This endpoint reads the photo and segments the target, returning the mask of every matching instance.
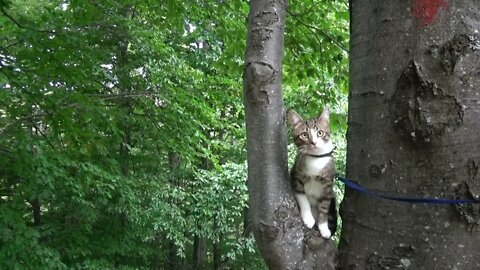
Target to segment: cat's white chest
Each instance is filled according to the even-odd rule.
[[[304,186],[305,194],[306,194],[309,201],[313,206],[317,203],[317,199],[321,197],[323,193],[324,189],[324,185],[319,181],[313,180],[313,181],[306,182]]]
[[[320,174],[320,173],[330,161],[332,159],[329,157],[319,158],[311,157],[307,157],[309,156],[305,157],[305,165],[304,173],[309,176],[315,176]]]

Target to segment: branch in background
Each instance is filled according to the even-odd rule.
[[[2,152],[2,155],[8,155],[9,157],[13,157],[13,155],[12,151],[6,148],[2,147],[0,147],[0,152]]]
[[[20,24],[17,20],[7,13],[5,9],[2,6],[0,9],[3,14],[8,18],[16,25],[20,28],[25,28],[24,26]]]
[[[38,32],[44,33],[55,34],[55,31],[51,30],[36,29],[28,26],[25,26],[20,23],[12,16],[6,11],[4,7],[0,7],[0,10],[2,14],[3,14],[18,27],[24,29],[32,30]]]
[[[149,97],[157,95],[156,93],[144,92],[140,93],[132,93],[114,94],[88,94],[87,96],[95,97],[99,97],[103,99],[103,100],[116,99],[120,98],[137,97]]]
[[[109,100],[125,98],[140,97],[153,97],[157,95],[156,93],[144,92],[140,93],[134,93],[112,94],[91,94],[85,95],[91,97],[98,97],[103,100]],[[27,121],[31,122],[35,125],[33,119],[48,116],[53,116],[50,112],[44,111],[45,112],[24,116],[15,120],[15,121],[8,124],[2,129],[0,129],[0,133],[4,132],[14,125]],[[59,108],[63,109],[68,108],[73,108],[78,109],[80,104],[76,103],[72,103],[70,104],[65,104]],[[39,130],[38,130],[45,139],[48,138]],[[60,106],[60,102],[56,104]],[[35,126],[36,130],[39,128]],[[39,104],[38,102],[35,103]]]
[[[0,130],[0,134],[6,132],[10,128],[25,121],[28,121],[33,123],[33,121],[35,118],[44,117],[51,114],[44,112],[43,113],[35,114],[30,115],[22,117],[18,119],[16,119],[10,123],[6,125],[1,129]]]
[[[348,54],[348,52],[347,48],[343,46],[340,42],[329,33],[324,30],[319,28],[312,25],[310,25],[301,20],[299,17],[294,14],[288,9],[287,8],[287,13],[297,20],[298,22],[306,27],[310,30],[310,32],[316,36],[318,41],[318,38],[313,30],[315,30],[320,31],[323,35],[327,37],[338,47]]]
[[[50,147],[55,150],[56,149],[55,147],[50,141],[47,136],[37,124],[33,121],[31,121],[31,122],[34,127],[36,132],[41,135]]]
[[[287,8],[287,12],[292,16],[297,17],[307,15],[313,12],[316,7],[320,5],[320,3],[316,3],[311,5],[310,4],[310,8],[308,8],[305,12],[299,13],[294,14],[294,13],[288,10],[288,6]]]
[[[4,47],[0,47],[0,50],[5,51],[9,49],[9,48],[20,44],[24,41],[23,40],[19,40],[19,41],[14,42],[10,44],[8,44]]]

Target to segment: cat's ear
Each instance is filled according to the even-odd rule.
[[[289,110],[287,113],[287,118],[288,122],[292,127],[296,127],[299,123],[303,122],[303,120],[299,114],[292,110]]]
[[[329,122],[330,115],[330,111],[328,107],[325,107],[323,111],[319,117],[320,120],[322,120],[322,119],[328,122]]]

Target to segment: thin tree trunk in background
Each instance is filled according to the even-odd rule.
[[[119,38],[118,43],[117,62],[114,66],[114,68],[119,80],[119,89],[117,90],[125,94],[130,94],[133,90],[130,81],[130,76],[128,66],[130,61],[128,53],[128,45],[130,41],[128,38],[128,29],[122,29],[123,35]],[[131,136],[131,128],[128,120],[132,111],[132,106],[130,98],[126,97],[120,100],[120,107],[124,110],[125,116],[121,121],[121,125],[123,128],[123,139],[119,146],[119,160],[121,172],[125,176],[129,176],[130,166],[129,162],[130,158]],[[123,8],[122,15],[126,18],[131,19],[133,18],[134,8],[129,5]]]
[[[221,249],[222,244],[223,240],[223,236],[221,235],[220,234],[218,242],[214,242],[213,245],[213,268],[214,270],[218,270],[221,269],[222,256]],[[218,226],[217,219],[219,218],[215,217],[214,219],[213,230],[216,231],[217,231]]]
[[[33,199],[29,200],[28,201],[31,206],[32,212],[33,222],[33,226],[36,227],[41,225],[41,206],[40,201],[37,194]],[[38,128],[36,124],[32,120],[27,122],[27,128],[30,132],[30,136],[33,138],[34,135],[38,135],[37,133],[41,132]],[[38,153],[37,152],[34,145],[32,145],[31,150],[32,155],[36,155]],[[30,114],[33,114],[34,109],[32,105],[30,109]],[[36,187],[36,194],[40,193],[39,187]],[[35,131],[35,127],[37,127],[37,131]]]
[[[193,261],[194,269],[205,269],[206,258],[207,254],[206,239],[203,237],[196,236],[194,237],[193,250]]]
[[[175,269],[178,270],[186,270],[187,268],[187,260],[186,256],[182,257],[178,256],[179,264],[179,266]],[[184,233],[184,237],[186,238],[190,236],[186,234],[188,233]]]
[[[37,186],[36,188],[35,195],[33,199],[27,200],[31,207],[32,213],[33,222],[33,226],[36,227],[41,225],[41,208],[40,201],[37,194],[41,192]],[[37,133],[42,132],[37,128],[39,127],[35,124],[33,118],[31,121],[27,121],[27,125],[26,126],[29,133],[33,140],[34,135],[35,136],[40,134]],[[34,144],[32,144],[31,147],[31,153],[33,157],[37,154],[37,150]],[[34,106],[30,105],[29,111],[30,115],[33,115],[34,111]]]
[[[173,270],[177,269],[176,264],[177,266],[177,259],[176,248],[172,240],[168,240],[167,238],[166,250],[167,248],[167,256],[164,265],[164,269],[167,270]]]
[[[182,264],[182,259],[178,256],[177,252],[177,248],[173,240],[170,240],[165,237],[167,254],[164,264],[164,269],[169,270],[179,270]],[[177,153],[171,152],[168,154],[168,158],[171,171],[173,175],[177,175],[176,174],[181,163],[181,157]],[[172,184],[178,186],[180,185],[179,180],[175,178]]]
[[[347,177],[373,190],[409,197],[480,198],[480,177],[478,171],[480,163],[479,123],[480,109],[480,69],[480,1],[427,0],[395,1],[373,0],[351,1],[352,26],[350,64],[351,68],[347,162]],[[343,230],[340,248],[340,269],[480,269],[480,255],[478,251],[480,214],[480,208],[476,205],[463,206],[411,204],[376,199],[347,189],[342,208]]]
[[[131,128],[130,128],[128,123],[124,123],[124,133],[123,140],[120,144],[119,150],[120,164],[122,175],[127,176],[129,175],[129,170],[130,165],[129,162],[130,156],[130,152],[129,148],[131,147]],[[124,105],[128,108],[124,108],[129,111],[130,111],[130,107],[129,102],[125,102],[128,104]]]
[[[34,198],[30,203],[32,208],[33,216],[33,226],[35,226],[36,227],[41,225],[41,207],[40,202],[38,198]]]
[[[218,242],[213,241],[213,269],[215,270],[219,270],[223,269],[222,266],[222,259],[223,255],[222,252],[222,248],[224,240],[224,235],[221,233],[219,233]],[[213,231],[217,232],[218,230],[218,221],[219,217],[215,215],[213,222]],[[224,141],[225,130],[221,129],[218,132],[218,136],[217,140]],[[206,158],[203,166],[209,170],[211,169],[213,164],[207,159]],[[222,119],[224,118],[226,114],[225,110],[220,111],[220,118]],[[225,164],[225,159],[223,156],[219,161],[220,164]]]
[[[317,231],[307,229],[301,221],[295,200],[289,182],[287,159],[287,144],[281,86],[282,78],[283,41],[285,23],[286,1],[251,0],[250,5],[247,42],[244,71],[244,100],[246,112],[247,134],[249,210],[253,233],[260,251],[270,269],[334,269],[335,247],[331,241],[322,239]]]
[[[251,232],[250,229],[250,224],[248,211],[248,207],[244,207],[242,215],[243,215],[243,230],[242,237],[247,238],[248,238]],[[250,253],[247,247],[247,244],[245,240],[243,247],[242,258],[242,269],[248,269],[246,268],[250,254]]]

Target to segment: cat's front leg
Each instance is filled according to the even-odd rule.
[[[323,222],[318,225],[318,228],[322,237],[326,239],[329,239],[331,237],[331,233],[329,228],[328,226],[328,222]]]
[[[332,233],[331,232],[328,226],[328,213],[331,201],[331,198],[327,197],[323,198],[317,202],[318,218],[318,228],[322,237],[326,239],[330,238]]]
[[[311,229],[315,224],[315,220],[313,216],[311,208],[310,203],[305,193],[295,193],[295,196],[300,209],[301,218],[306,226]]]

